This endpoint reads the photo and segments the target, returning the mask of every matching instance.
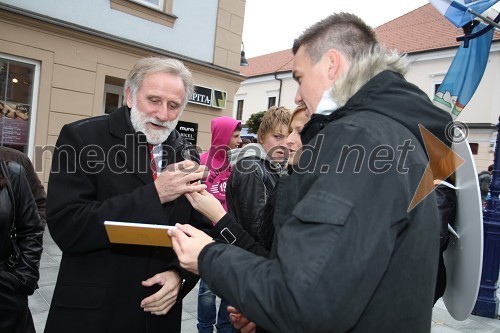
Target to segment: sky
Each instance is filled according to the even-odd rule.
[[[243,33],[244,50],[247,58],[283,50],[291,48],[294,39],[300,35],[306,28],[334,12],[349,12],[357,15],[374,28],[405,14],[428,3],[428,0],[319,0],[246,0],[245,15]]]

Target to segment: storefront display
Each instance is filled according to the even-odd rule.
[[[28,148],[30,127],[30,117],[33,94],[33,87],[34,65],[24,63],[8,59],[0,58],[0,146],[8,146],[26,152]]]

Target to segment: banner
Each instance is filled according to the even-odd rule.
[[[498,2],[499,0],[429,0],[430,3],[442,14],[457,27],[461,27],[475,18],[475,16],[469,12],[468,13],[468,9],[480,14],[482,13]]]
[[[469,41],[469,45],[466,49],[463,42],[462,42],[444,79],[434,97],[433,102],[435,105],[452,114],[453,120],[457,117],[470,100],[475,92],[483,76],[488,60],[494,29],[490,29],[487,33]],[[481,23],[473,29],[473,34],[486,26]]]

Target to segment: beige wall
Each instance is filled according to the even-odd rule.
[[[55,26],[22,16],[2,11],[0,11],[0,53],[29,59],[39,62],[41,70],[38,103],[36,119],[30,126],[35,126],[35,146],[55,145],[59,132],[63,125],[74,121],[103,114],[102,108],[105,76],[110,76],[125,79],[128,72],[139,57],[157,55],[145,50]],[[195,84],[222,90],[227,92],[227,104],[224,110],[196,105],[189,103],[180,120],[199,123],[198,144],[206,150],[210,143],[210,120],[217,116],[232,115],[234,96],[242,79],[239,74],[222,68],[184,61],[193,73]],[[41,156],[30,156],[37,163],[43,162],[43,170],[39,175],[43,183],[47,185],[51,157],[48,152]]]
[[[214,64],[232,69],[232,70],[239,71],[240,65],[240,57],[243,26],[246,0],[219,0],[219,5],[215,43],[214,56]]]

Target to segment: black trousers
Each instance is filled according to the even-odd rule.
[[[17,333],[35,333],[35,329],[32,317],[28,305],[28,296],[19,294],[8,288],[0,283],[0,332]]]

